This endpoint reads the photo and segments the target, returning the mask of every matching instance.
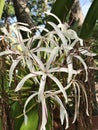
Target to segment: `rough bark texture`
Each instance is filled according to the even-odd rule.
[[[32,19],[30,15],[30,11],[28,7],[27,6],[27,0],[13,0],[13,4],[15,9],[15,14],[17,18],[18,22],[29,23],[27,24],[31,27],[29,28],[33,27],[33,24]]]

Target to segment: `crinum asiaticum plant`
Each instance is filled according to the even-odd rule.
[[[0,52],[0,56],[6,55],[6,60],[11,59],[12,61],[11,66],[9,72],[9,86],[11,86],[12,79],[13,75],[13,73],[15,69],[19,63],[24,68],[28,68],[29,72],[28,74],[24,76],[15,89],[15,92],[19,91],[24,87],[24,83],[30,78],[32,78],[37,86],[39,86],[37,90],[36,91],[32,91],[32,93],[27,99],[24,105],[24,109],[23,110],[25,122],[27,124],[28,119],[26,113],[26,108],[28,104],[34,97],[38,98],[39,99],[35,102],[41,103],[42,109],[42,117],[40,130],[46,130],[46,126],[48,115],[46,100],[49,98],[54,101],[58,103],[60,110],[60,116],[61,124],[65,123],[64,122],[64,118],[66,121],[66,129],[68,128],[69,124],[68,118],[68,114],[66,109],[66,105],[68,102],[68,95],[66,91],[67,90],[72,87],[73,87],[74,92],[75,96],[75,110],[73,122],[75,122],[76,119],[79,112],[80,100],[80,87],[81,87],[84,93],[85,98],[86,102],[86,111],[87,115],[89,115],[88,110],[88,102],[86,93],[85,89],[81,83],[74,78],[81,73],[83,71],[85,71],[85,83],[88,79],[88,68],[82,56],[83,55],[91,56],[95,56],[95,54],[90,52],[83,47],[83,40],[79,38],[77,34],[74,30],[70,29],[68,25],[66,23],[62,24],[60,20],[54,15],[50,13],[47,14],[54,16],[58,21],[58,25],[52,22],[47,22],[52,26],[53,30],[52,31],[48,31],[48,30],[44,28],[44,31],[46,31],[45,35],[43,36],[40,34],[36,34],[32,36],[30,36],[32,30],[28,29],[28,25],[21,23],[13,23],[15,24],[9,26],[9,31],[4,27],[0,30],[5,34],[0,36],[0,40],[5,40],[8,44],[5,50],[6,51]],[[79,60],[79,61],[83,66],[82,70],[81,68],[75,69],[73,62],[75,58]],[[56,74],[61,74],[61,76],[63,72],[64,77],[64,74],[65,73],[66,84],[63,84],[61,77]],[[20,31],[24,31],[28,34],[27,35],[26,39],[23,39],[23,38]],[[52,81],[51,88],[48,87],[47,78]],[[62,94],[62,96],[65,101],[66,102],[62,102],[61,96],[58,95]],[[34,29],[36,28],[37,30],[41,27],[35,27]],[[17,72],[19,71],[18,69]]]

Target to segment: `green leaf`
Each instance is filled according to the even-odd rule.
[[[64,21],[64,17],[65,19],[68,14],[74,2],[74,0],[56,0],[56,2],[55,2],[51,11],[51,13],[55,14],[63,23]],[[54,22],[55,23],[54,19],[52,19],[54,18],[50,16],[49,21]]]
[[[28,114],[28,121],[26,126],[24,122],[23,122],[21,127],[20,130],[37,130],[38,128],[38,110],[36,105],[30,112],[28,112],[27,116]]]
[[[0,20],[3,12],[3,8],[5,3],[5,0],[0,0]]]
[[[96,23],[96,21],[98,17],[98,0],[94,0],[87,14],[85,19],[80,33],[80,37],[84,39],[88,39],[90,37],[94,27]]]
[[[23,114],[22,109],[19,103],[19,102],[16,102],[11,106],[12,110],[12,116],[14,120],[14,130],[19,130],[24,119],[24,117],[22,116],[19,118],[15,118],[18,116],[22,114],[22,112]]]

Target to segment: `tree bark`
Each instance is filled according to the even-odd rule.
[[[33,24],[32,19],[30,15],[30,11],[27,5],[27,0],[13,0],[14,10],[15,8],[15,14],[17,18],[18,22],[20,22],[27,23],[31,29],[33,26]]]

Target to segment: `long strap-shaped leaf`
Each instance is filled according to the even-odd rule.
[[[64,18],[68,15],[68,14],[74,2],[74,0],[56,0],[56,2],[55,2],[51,11],[51,13],[55,14],[63,23]],[[53,21],[53,17],[50,17],[51,22],[53,22],[52,19]]]
[[[96,21],[98,17],[98,0],[94,0],[87,14],[85,19],[80,33],[80,37],[84,39],[88,39],[90,36],[96,23]]]
[[[0,0],[0,20],[2,15],[4,4],[5,4],[5,0]]]
[[[52,13],[56,15],[63,23],[70,10],[75,0],[56,0],[56,1],[53,6],[51,12]],[[53,23],[58,24],[58,22],[54,17],[50,16],[48,17],[48,21],[55,22]],[[53,28],[49,25],[47,23],[46,27],[47,29],[52,30]]]

